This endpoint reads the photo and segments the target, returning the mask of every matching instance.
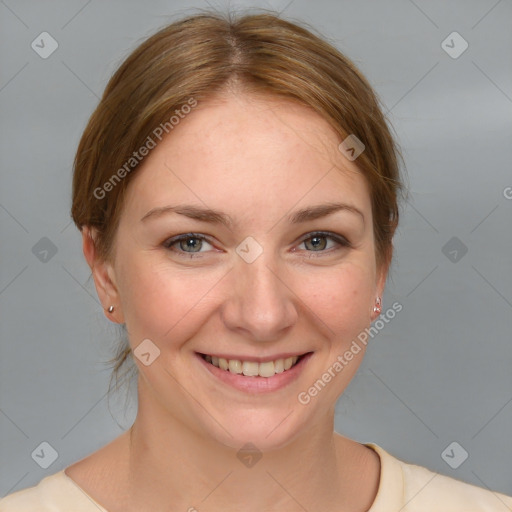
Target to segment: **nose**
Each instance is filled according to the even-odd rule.
[[[257,341],[274,341],[283,337],[297,321],[298,315],[296,304],[296,297],[291,288],[279,274],[279,268],[264,251],[253,263],[247,263],[241,258],[235,262],[235,268],[230,274],[230,296],[224,303],[222,310],[222,316],[224,323],[229,329],[237,331],[247,338]]]

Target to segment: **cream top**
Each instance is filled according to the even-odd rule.
[[[397,459],[374,443],[365,444],[379,455],[381,462],[381,473],[378,492],[369,512],[512,512],[512,497],[481,488],[429,470],[423,467],[406,463]],[[44,478],[35,486],[12,493],[0,500],[0,512],[108,512],[61,470]]]

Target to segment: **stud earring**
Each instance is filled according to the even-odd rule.
[[[114,307],[112,304],[110,307],[109,305],[108,312],[111,313],[114,311]]]
[[[381,313],[381,303],[382,305],[381,299],[382,298],[378,297],[376,299],[375,305],[373,309],[374,313]]]

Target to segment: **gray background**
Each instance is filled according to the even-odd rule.
[[[336,430],[362,442],[375,442],[397,457],[475,484],[512,495],[512,310],[512,171],[511,0],[446,1],[394,0],[379,1],[275,0],[267,2],[230,2],[234,6],[268,7],[283,10],[286,17],[308,21],[356,62],[375,87],[388,111],[404,152],[410,183],[410,194],[396,238],[395,260],[384,299],[383,312],[398,300],[404,309],[373,339],[361,369],[337,405]],[[110,373],[103,361],[110,357],[119,329],[105,319],[81,252],[81,239],[69,216],[72,159],[82,130],[112,72],[133,47],[162,25],[207,3],[170,1],[29,1],[0,0],[0,107],[1,111],[0,270],[1,345],[0,364],[0,496],[30,486],[104,445],[132,424],[137,406],[131,401],[125,415],[123,391],[109,405],[106,394]],[[51,56],[43,60],[30,46],[42,31],[48,31],[60,46]],[[440,455],[455,440],[470,454],[468,460],[453,470]],[[440,45],[455,30],[470,44],[464,54],[452,59]],[[45,440],[58,452],[58,458],[45,470],[30,455]],[[57,252],[41,253],[42,237],[50,239]],[[461,447],[450,453],[452,462],[461,458]],[[457,245],[442,249],[455,236]],[[457,51],[460,42],[448,42]],[[227,2],[211,2],[220,8]]]

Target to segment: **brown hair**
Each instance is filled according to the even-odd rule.
[[[172,130],[170,119],[176,111],[192,101],[201,102],[235,84],[245,92],[268,94],[294,100],[313,109],[330,124],[343,140],[352,134],[364,143],[365,149],[356,162],[369,184],[373,215],[377,265],[390,264],[392,255],[392,238],[399,220],[398,195],[403,189],[398,162],[400,155],[376,96],[370,85],[350,60],[309,28],[283,19],[273,13],[248,14],[241,16],[207,11],[181,19],[163,28],[146,40],[132,52],[113,75],[81,138],[75,158],[72,197],[72,218],[79,229],[87,225],[97,229],[96,248],[100,257],[107,260],[112,257],[115,235],[123,205],[124,194],[139,162],[133,159],[133,153],[155,138],[155,127],[166,126]],[[115,356],[114,376],[131,352],[127,340]]]

